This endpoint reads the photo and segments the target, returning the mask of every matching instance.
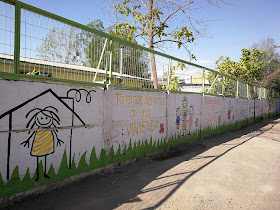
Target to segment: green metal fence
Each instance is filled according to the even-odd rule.
[[[134,88],[146,88],[153,89],[153,79],[151,70],[150,53],[155,55],[158,83],[161,89],[165,90],[229,96],[235,97],[250,98],[256,97],[261,98],[267,98],[269,94],[267,89],[250,84],[244,82],[235,78],[220,73],[208,68],[179,59],[172,56],[149,49],[95,29],[75,22],[37,8],[19,1],[7,0],[0,0],[0,76],[10,78],[14,77],[38,80],[44,80],[68,82],[78,82],[90,85],[102,85],[111,84],[119,87]]]

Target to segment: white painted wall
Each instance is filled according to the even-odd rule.
[[[74,97],[75,100],[63,98],[59,99],[56,97],[67,97],[67,92],[71,89],[85,89],[90,92],[93,88],[73,87],[66,85],[62,85],[47,83],[0,80],[0,96],[1,100],[0,115],[11,110],[12,127],[10,152],[9,169],[10,176],[15,167],[19,165],[19,173],[22,178],[25,174],[28,167],[31,174],[34,174],[36,169],[36,158],[30,155],[32,144],[34,138],[30,138],[29,147],[24,147],[21,143],[27,140],[38,127],[36,122],[30,132],[24,130],[32,128],[27,126],[29,120],[37,113],[38,109],[44,109],[51,106],[57,109],[57,113],[52,109],[60,119],[59,124],[55,123],[58,138],[65,143],[57,147],[55,138],[55,150],[53,154],[47,156],[47,170],[52,163],[56,172],[59,168],[64,151],[66,151],[68,159],[70,156],[70,142],[72,119],[73,117],[73,125],[78,127],[72,128],[72,137],[71,158],[75,157],[76,165],[79,162],[81,155],[87,152],[86,161],[88,162],[91,151],[94,145],[98,156],[103,146],[103,109],[104,105],[103,96],[103,90],[98,89],[94,89],[97,92],[91,92],[91,102],[87,104],[85,91],[81,91],[81,99],[79,103],[75,99],[75,91],[69,92],[69,97]],[[7,157],[8,147],[9,114],[0,120],[0,145],[0,171],[3,178],[6,178],[8,159]],[[73,116],[72,107],[74,101],[74,111],[83,121],[87,126],[86,128],[77,117]],[[38,108],[32,112],[27,117],[27,113],[36,108]],[[39,160],[45,160],[41,156]],[[45,92],[43,95],[39,95]]]
[[[224,102],[224,98],[222,97],[208,96],[206,96],[202,98],[202,117],[201,122],[202,120],[201,128],[204,129],[208,127],[216,128],[217,127],[223,124],[223,118],[224,108],[223,104]]]
[[[136,140],[136,142],[148,140],[149,142],[152,136],[153,142],[159,139],[164,139],[166,136],[166,98],[167,94],[164,93],[133,91],[113,89],[112,94],[112,122],[113,126],[112,133],[112,142],[115,152],[118,148],[120,144],[123,151],[124,146],[129,144],[131,138],[132,146]]]
[[[168,133],[169,137],[176,135],[187,135],[196,131],[199,131],[201,128],[201,100],[202,96],[201,95],[191,94],[185,95],[187,94],[171,94],[169,95],[168,96],[167,104],[168,110]]]
[[[222,120],[223,118],[223,124],[227,125],[229,124],[236,123],[234,122],[238,121],[239,114],[238,113],[238,99],[232,98],[224,98],[223,103],[223,115]]]

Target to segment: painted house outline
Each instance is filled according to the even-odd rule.
[[[30,99],[11,109],[0,115],[0,120],[8,115],[9,117],[9,123],[8,138],[8,142],[7,161],[7,166],[6,179],[9,180],[10,178],[10,163],[11,143],[12,128],[13,116],[13,112],[18,110],[33,101],[49,93],[51,94],[63,105],[72,113],[72,124],[70,125],[74,126],[74,120],[75,116],[84,126],[85,124],[84,122],[74,110],[74,97],[69,97],[67,93],[67,97],[60,97],[51,89],[47,89],[47,90]],[[72,150],[72,129],[71,127],[70,136],[70,143],[69,148],[70,146],[69,159],[69,168],[71,168]],[[72,108],[64,101],[63,100],[67,99],[72,100]]]

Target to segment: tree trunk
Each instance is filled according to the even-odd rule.
[[[153,40],[153,20],[154,22],[153,18],[154,0],[149,0],[149,48],[153,50],[154,49]],[[155,57],[154,53],[150,53],[151,64],[152,68],[153,82],[154,89],[158,89],[157,76],[156,65],[155,61]]]
[[[157,76],[156,68],[155,57],[154,53],[150,53],[151,64],[152,68],[153,79],[153,83],[154,89],[158,89]]]

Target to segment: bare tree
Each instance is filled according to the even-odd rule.
[[[276,46],[277,48],[276,43],[274,39],[270,37],[268,37],[256,43],[255,43],[250,47],[255,48],[256,48],[263,52],[262,55],[261,60],[264,64],[262,71],[262,78],[264,78],[266,77],[275,71],[280,65],[280,55],[277,51]]]
[[[41,59],[50,61],[54,62],[70,64],[75,64],[79,61],[80,57],[80,43],[78,37],[78,33],[73,27],[63,28],[55,27],[49,31],[47,35],[42,41],[41,45],[37,48],[38,55]]]
[[[262,57],[259,59],[263,62],[263,66],[261,70],[261,79],[260,84],[272,90],[272,94],[279,96],[280,94],[280,55],[277,50],[277,44],[273,38],[269,37],[266,38],[253,44],[252,47],[258,49],[262,51]]]

